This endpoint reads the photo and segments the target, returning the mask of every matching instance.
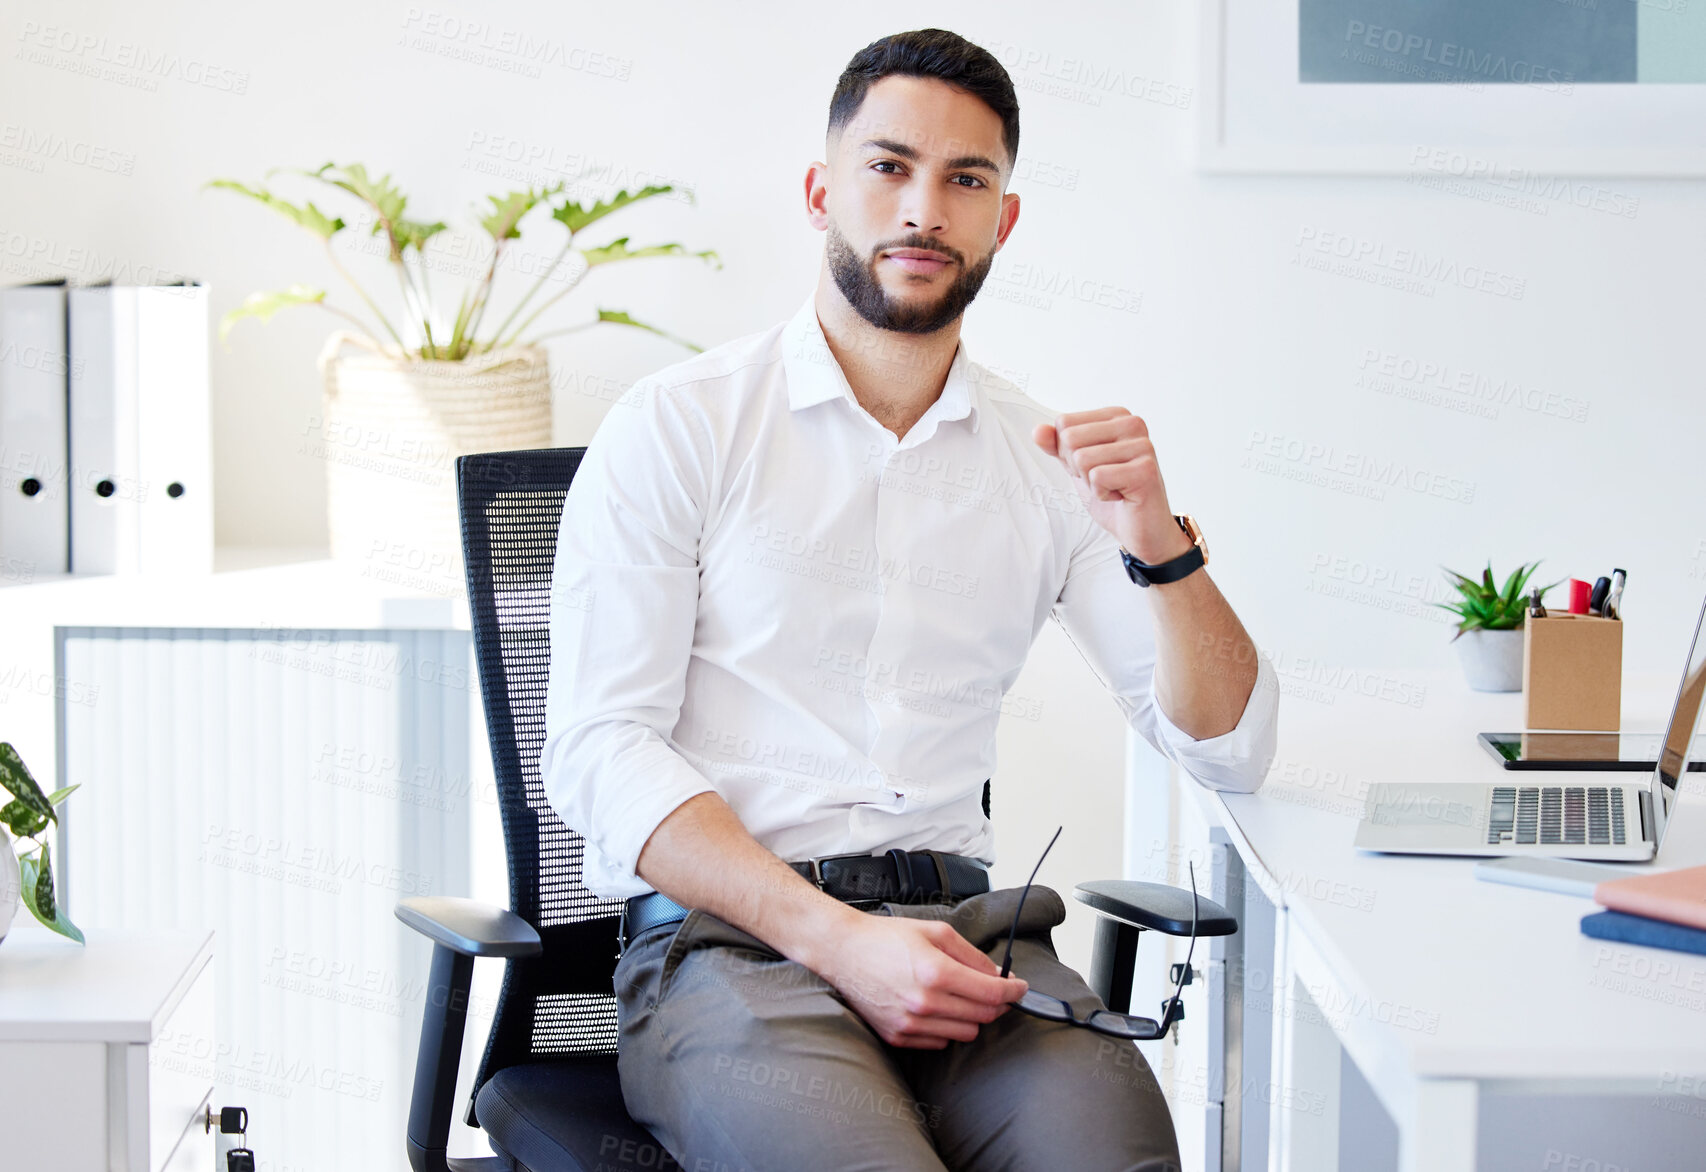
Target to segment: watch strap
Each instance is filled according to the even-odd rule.
[[[1205,565],[1206,561],[1200,547],[1193,545],[1190,550],[1176,558],[1156,565],[1147,565],[1137,560],[1122,547],[1121,556],[1129,577],[1137,584],[1145,587],[1155,584],[1167,584],[1181,580]]]
[[[1175,515],[1175,520],[1181,530],[1193,539],[1193,545],[1187,552],[1165,562],[1152,565],[1142,563],[1121,546],[1120,550],[1122,561],[1130,578],[1138,585],[1145,587],[1155,584],[1166,584],[1181,580],[1205,565],[1207,560],[1202,544],[1184,518]]]

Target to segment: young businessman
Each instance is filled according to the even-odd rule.
[[[1278,687],[1205,570],[1198,530],[1174,515],[1144,421],[1119,405],[1056,415],[966,358],[961,317],[1017,223],[1021,197],[1005,190],[1018,150],[1018,108],[1009,78],[993,56],[950,32],[925,30],[883,38],[854,56],[832,97],[825,157],[804,173],[805,217],[827,237],[817,287],[790,321],[677,364],[637,384],[600,424],[565,503],[555,573],[544,782],[551,805],[586,839],[583,881],[598,896],[630,897],[616,984],[621,1085],[629,1109],[687,1168],[1177,1168],[1177,1150],[1165,1104],[1136,1046],[1011,1009],[1028,987],[1063,997],[1082,1015],[1100,1002],[1054,954],[1048,931],[1065,917],[1059,894],[1039,886],[1025,903],[1009,978],[997,973],[1018,890],[987,890],[993,833],[983,802],[1000,713],[1044,618],[1062,624],[1138,732],[1210,787],[1256,789],[1272,755]]]

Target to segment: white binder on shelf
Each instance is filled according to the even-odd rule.
[[[33,581],[44,576],[69,572],[69,503],[68,499],[66,289],[63,280],[0,289],[0,586]]]
[[[206,574],[213,569],[212,471],[206,287],[194,284],[148,286],[96,286],[72,289],[69,296],[71,571],[78,574]]]

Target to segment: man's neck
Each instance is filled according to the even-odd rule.
[[[814,295],[814,307],[830,351],[841,368],[860,406],[901,439],[940,395],[959,344],[960,322],[956,321],[932,334],[909,334],[880,329],[859,316],[825,270]]]

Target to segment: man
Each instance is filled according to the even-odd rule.
[[[825,157],[805,173],[805,215],[827,238],[817,288],[790,322],[721,346],[639,382],[600,424],[565,503],[555,573],[544,782],[551,805],[586,838],[583,881],[598,896],[630,897],[617,985],[621,1088],[630,1111],[688,1168],[828,1169],[1177,1168],[1178,1154],[1166,1106],[1134,1045],[1011,1009],[1029,987],[1067,999],[1081,1015],[1101,1004],[1048,942],[1065,904],[1044,886],[1025,900],[1010,977],[997,967],[1019,891],[987,889],[993,834],[984,803],[1001,706],[1045,617],[1061,622],[1137,730],[1208,786],[1255,790],[1272,755],[1277,684],[1204,569],[1196,535],[1174,517],[1145,424],[1121,406],[1055,415],[965,357],[960,319],[1018,220],[1020,196],[1005,191],[1018,151],[1017,105],[1008,75],[989,53],[944,30],[924,30],[881,39],[854,56],[832,97]]]

